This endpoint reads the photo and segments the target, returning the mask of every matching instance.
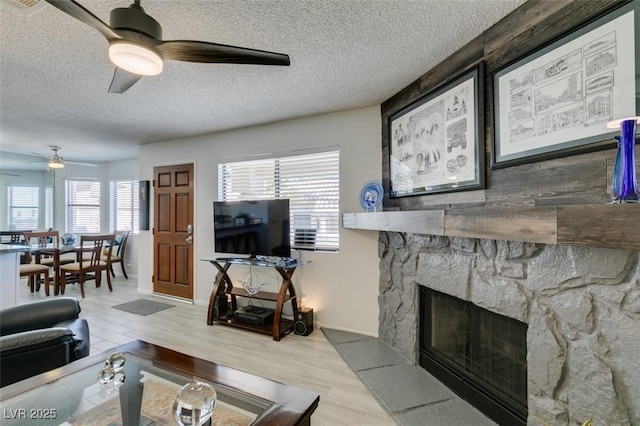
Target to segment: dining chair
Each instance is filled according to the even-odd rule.
[[[44,274],[44,281],[45,295],[49,297],[49,266],[33,263],[31,261],[32,256],[30,252],[26,252],[25,254],[27,262],[19,265],[19,273],[20,277],[28,277],[28,284],[30,288],[30,292],[33,293],[39,289],[39,276]]]
[[[28,231],[24,233],[24,244],[32,247],[32,249],[45,249],[59,246],[59,231],[34,232]],[[61,265],[74,262],[74,259],[70,258],[60,258],[57,265],[55,265],[55,260],[53,256],[40,253],[35,256],[31,255],[29,264],[43,265],[49,268],[54,268],[53,277],[57,277],[58,273],[55,269]],[[33,286],[35,285],[35,291],[39,291],[40,281],[36,278],[36,283],[28,283],[32,292],[34,291]],[[50,283],[48,279],[45,283],[45,292],[48,296],[49,287]]]
[[[24,240],[24,232],[31,232],[31,230],[22,230],[20,231],[0,231],[0,239],[3,244],[22,244]]]
[[[125,268],[125,260],[126,248],[129,235],[131,231],[123,231],[116,236],[116,252],[111,254],[111,258],[110,271],[112,276],[115,277],[115,273],[113,269],[113,263],[120,263],[122,272],[126,280],[128,277]],[[106,257],[106,253],[103,253],[103,257]]]
[[[24,235],[26,244],[32,247],[36,247],[40,249],[45,249],[51,247],[59,247],[59,231],[47,231],[45,232],[25,232]],[[43,265],[54,266],[54,260],[52,256],[48,255],[46,256],[41,256],[39,263]],[[74,258],[59,258],[60,265],[74,262]]]
[[[29,230],[22,230],[18,231],[15,230],[11,231],[0,231],[0,241],[2,244],[21,245],[25,245],[24,232],[32,232]],[[24,264],[28,263],[26,254],[22,253],[20,256],[20,264]]]
[[[59,266],[62,276],[60,293],[64,295],[68,277],[72,279],[71,283],[79,283],[82,297],[85,298],[84,285],[85,281],[94,279],[96,283],[96,287],[100,287],[102,272],[106,271],[108,287],[110,292],[113,292],[110,271],[111,260],[110,260],[115,241],[116,234],[107,234],[103,235],[82,235],[80,238],[80,249],[83,255],[79,256],[80,261]],[[107,251],[103,258],[103,250]]]

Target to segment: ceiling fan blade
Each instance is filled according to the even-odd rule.
[[[44,0],[48,3],[71,16],[92,27],[98,31],[109,41],[122,38],[121,36],[105,23],[82,6],[73,0]]]
[[[289,56],[285,54],[264,51],[199,41],[179,40],[170,40],[159,43],[156,47],[164,60],[173,60],[190,62],[209,63],[224,63],[290,66],[290,61]]]
[[[93,163],[89,163],[79,162],[64,160],[65,165],[66,164],[70,164],[84,166],[93,167],[97,167],[98,165]]]
[[[134,74],[117,67],[116,66],[114,73],[111,84],[108,91],[110,93],[123,93],[135,84],[141,77],[140,75]]]

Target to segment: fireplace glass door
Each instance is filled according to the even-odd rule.
[[[526,324],[488,311],[473,304],[421,286],[421,364],[481,411],[490,411],[495,417],[496,407],[483,409],[483,401],[478,405],[476,400],[490,400],[491,405],[495,404],[507,411],[507,415],[526,419],[527,403]],[[450,378],[440,377],[446,373]],[[463,385],[465,389],[456,389]]]

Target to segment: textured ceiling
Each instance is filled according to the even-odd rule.
[[[137,157],[138,145],[305,116],[380,104],[419,77],[521,4],[524,0],[238,0],[142,0],[142,7],[163,26],[163,39],[193,39],[289,54],[291,67],[167,62],[162,75],[144,78],[123,94],[107,94],[114,69],[106,55],[107,42],[98,32],[49,5],[30,17],[5,4],[0,4],[0,151],[49,155],[48,145],[61,145],[64,159],[80,161],[109,161]],[[81,4],[108,24],[110,9],[129,6],[129,0],[78,0]]]

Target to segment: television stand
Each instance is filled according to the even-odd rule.
[[[274,340],[278,341],[293,330],[294,321],[282,318],[283,305],[287,302],[291,302],[294,319],[298,311],[297,296],[292,280],[296,268],[304,263],[296,263],[285,266],[275,265],[256,258],[216,258],[214,259],[201,259],[211,263],[218,271],[215,278],[209,302],[207,320],[208,325],[218,324],[240,328],[271,335]],[[250,295],[244,287],[235,287],[228,273],[229,268],[234,264],[241,265],[273,268],[281,275],[282,281],[278,293],[259,291],[254,295]],[[233,314],[238,310],[237,297],[243,297],[271,301],[276,303],[273,321],[266,324],[254,323],[250,321],[237,321]],[[229,312],[222,312],[217,306],[218,301],[222,300],[225,304],[229,298],[231,306]]]

